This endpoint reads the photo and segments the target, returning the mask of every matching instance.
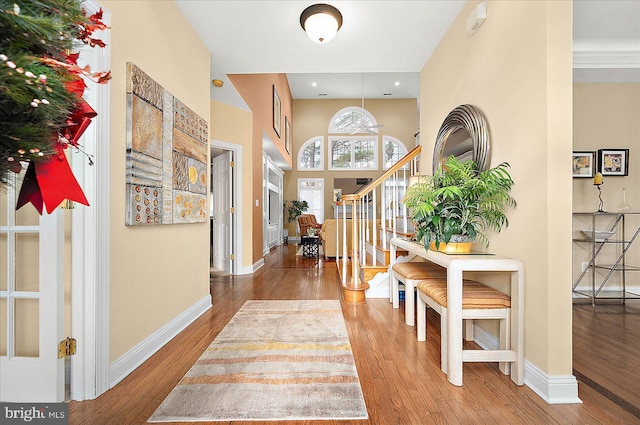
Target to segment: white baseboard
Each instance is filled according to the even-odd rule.
[[[171,321],[116,360],[110,364],[109,371],[109,377],[110,389],[114,386],[128,375],[159,350],[163,346],[205,312],[212,306],[211,300],[211,296],[208,295],[202,299]]]
[[[264,266],[265,262],[264,263],[264,258],[260,258],[257,262],[253,264],[253,268],[252,272],[254,273],[255,272]]]
[[[254,273],[262,267],[264,266],[264,260],[262,257],[261,259],[252,265],[250,266],[238,267],[237,271],[237,275],[243,275],[252,274]]]
[[[577,379],[572,375],[563,375],[549,376],[543,372],[533,364],[525,360],[525,384],[529,387],[544,400],[550,404],[581,404],[582,402],[578,396],[578,386]]]
[[[537,367],[525,359],[524,369],[524,383],[549,404],[581,404],[582,402],[578,397],[578,384],[574,375],[564,375],[550,376],[543,372]],[[498,339],[478,326],[474,326],[474,339],[476,343],[486,350],[494,350],[499,349],[499,343]]]

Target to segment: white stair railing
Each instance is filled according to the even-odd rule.
[[[351,290],[360,290],[364,286],[359,276],[362,266],[378,264],[377,254],[378,240],[382,249],[388,249],[389,231],[394,238],[400,231],[406,234],[410,232],[407,210],[402,201],[404,195],[408,186],[409,177],[416,174],[418,160],[422,147],[417,146],[395,164],[357,193],[343,195],[338,203],[339,212],[336,230],[337,249],[336,261],[341,274],[341,282],[344,288]],[[378,229],[378,207],[380,212],[380,229]],[[351,265],[348,271],[348,262],[350,258]],[[348,241],[351,237],[350,252]],[[339,229],[343,229],[341,238]],[[348,236],[348,229],[352,231]]]

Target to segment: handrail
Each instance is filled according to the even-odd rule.
[[[407,189],[409,177],[417,171],[417,160],[421,152],[421,146],[416,146],[387,170],[356,193],[343,195],[338,203],[342,208],[342,223],[338,222],[337,228],[342,228],[342,241],[338,240],[338,246],[342,245],[342,252],[338,249],[336,256],[337,265],[342,260],[341,274],[345,300],[362,299],[351,295],[359,291],[364,291],[368,286],[360,281],[360,272],[362,267],[367,265],[369,250],[371,250],[371,265],[377,265],[377,247],[387,248],[389,236],[396,237],[398,230],[397,220],[399,211],[403,212],[403,231],[408,233],[408,224],[406,207],[400,205],[403,195],[401,191]],[[347,206],[351,207],[351,251],[347,253]],[[378,198],[380,203],[380,220],[381,224],[380,235],[378,235],[377,220],[378,222],[377,206]],[[349,281],[347,281],[347,259],[351,256],[351,272]],[[404,167],[410,163],[409,171]],[[387,235],[388,230],[392,235]]]

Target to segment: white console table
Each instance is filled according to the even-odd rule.
[[[452,255],[425,249],[423,245],[403,238],[391,238],[390,243],[390,256],[392,264],[396,257],[396,250],[400,248],[441,266],[447,269],[447,327],[448,337],[447,378],[450,383],[457,386],[461,386],[463,382],[463,361],[484,361],[476,350],[463,350],[462,290],[463,272],[470,271],[490,271],[509,272],[511,276],[511,315],[510,322],[511,350],[498,350],[491,352],[499,357],[501,362],[510,362],[514,363],[510,371],[512,381],[519,385],[523,385],[524,381],[524,272],[522,263],[518,260],[491,255]]]

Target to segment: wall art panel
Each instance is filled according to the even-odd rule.
[[[127,63],[127,125],[126,180],[127,200],[126,225],[149,225],[205,222],[207,218],[206,207],[208,131],[208,123],[151,78],[133,63]]]

